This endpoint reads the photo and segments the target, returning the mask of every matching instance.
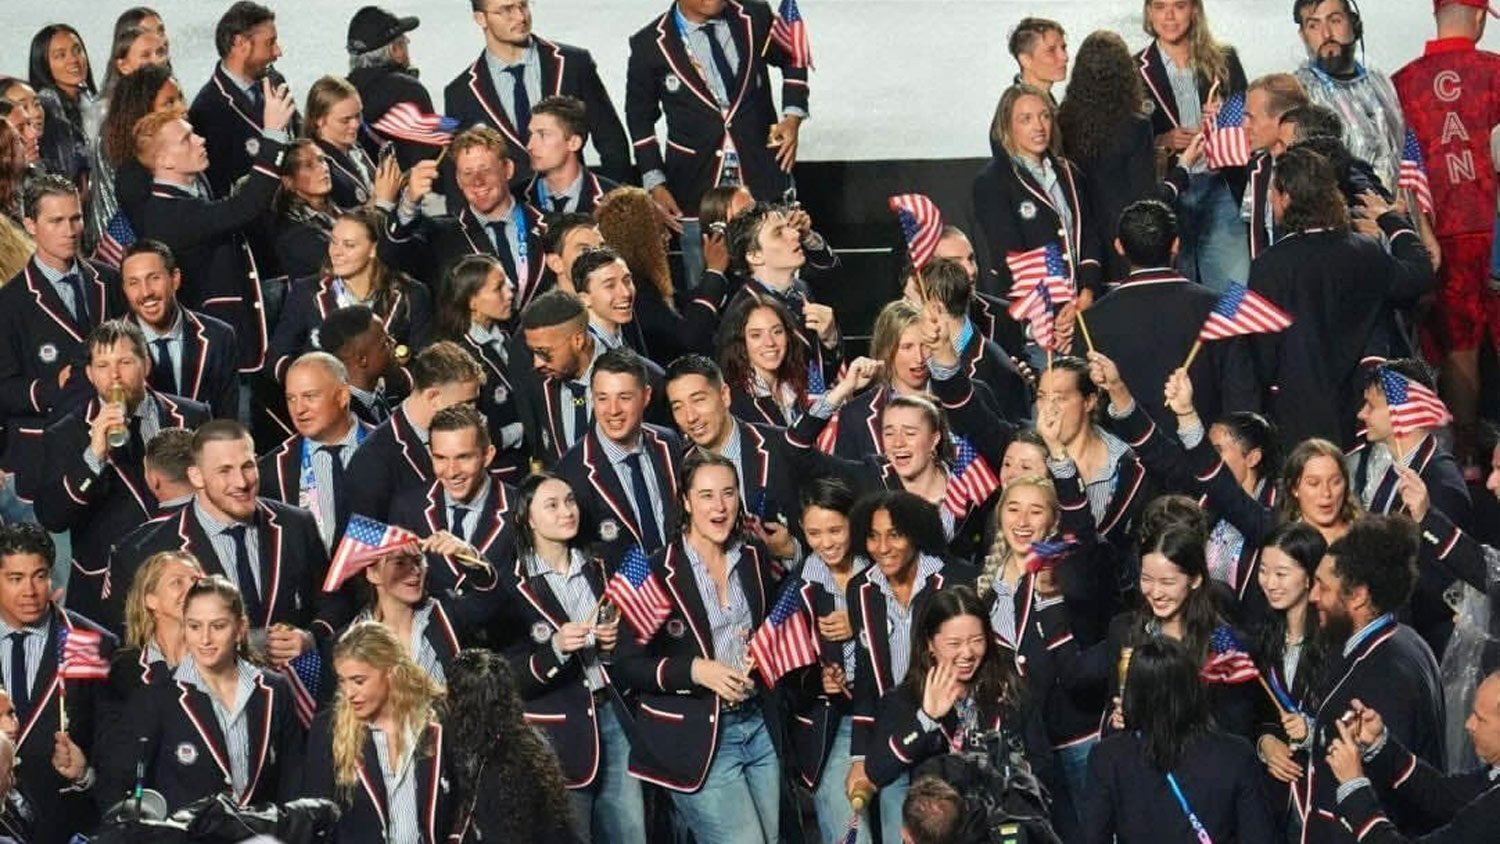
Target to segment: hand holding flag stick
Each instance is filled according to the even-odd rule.
[[[1182,367],[1186,369],[1190,367],[1204,342],[1251,334],[1281,332],[1292,325],[1292,318],[1269,300],[1237,282],[1232,282],[1212,308]]]
[[[1092,352],[1096,351],[1095,347],[1085,320],[1083,309],[1080,308],[1075,311],[1075,317],[1086,344],[1087,351]]]
[[[931,199],[922,194],[903,194],[888,197],[888,206],[897,216],[914,270],[919,293],[923,300],[927,300],[927,292],[922,274],[923,269],[932,259],[941,237],[944,224],[941,213]]]

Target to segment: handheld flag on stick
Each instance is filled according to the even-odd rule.
[[[59,630],[60,660],[59,676],[64,679],[83,680],[104,680],[109,678],[109,663],[99,654],[103,636],[94,631],[78,627],[69,628],[64,627]]]
[[[1410,380],[1388,367],[1383,366],[1378,369],[1379,381],[1389,408],[1390,423],[1393,435],[1401,435],[1427,428],[1439,428],[1452,421],[1452,416],[1442,401],[1432,390],[1417,382]]]
[[[1211,168],[1220,169],[1246,166],[1251,156],[1251,150],[1248,136],[1243,124],[1245,112],[1245,94],[1237,93],[1226,99],[1220,107],[1214,120],[1205,127],[1206,136],[1204,149],[1207,163]]]
[[[813,68],[809,36],[806,25],[795,0],[783,0],[773,20],[770,33],[772,39],[788,54],[792,68]]]
[[[1008,295],[1013,301],[1024,299],[1038,284],[1044,284],[1052,302],[1060,306],[1074,299],[1074,292],[1070,279],[1067,255],[1058,243],[1054,242],[1030,250],[1008,253],[1005,261],[1012,276],[1012,284]]]
[[[348,578],[370,565],[381,556],[404,546],[420,542],[420,537],[406,529],[385,524],[365,516],[356,514],[351,517],[344,535],[336,549],[322,587],[324,592],[332,593],[338,590]]]
[[[638,641],[644,643],[652,637],[671,612],[671,602],[650,567],[647,557],[639,546],[633,546],[626,554],[619,568],[606,587],[605,596],[617,607],[636,632]]]
[[[450,143],[460,124],[458,119],[424,112],[416,103],[402,102],[393,106],[378,120],[371,127],[387,138],[434,146],[444,146]]]
[[[754,663],[768,684],[774,686],[787,672],[817,662],[820,650],[818,642],[803,607],[798,588],[788,588],[783,590],[765,621],[749,640],[747,647]]]
[[[970,504],[981,505],[999,486],[999,479],[986,460],[964,436],[952,435],[952,440],[955,450],[955,461],[950,469],[943,506],[956,517],[962,517],[967,511]]]
[[[95,259],[115,269],[119,269],[124,257],[125,249],[133,244],[137,238],[123,210],[118,210],[106,223],[94,255]]]
[[[1232,629],[1222,624],[1213,631],[1210,644],[1210,656],[1200,670],[1200,677],[1205,683],[1227,685],[1244,683],[1261,677],[1258,670],[1243,644],[1239,642]]]
[[[939,243],[944,224],[941,213],[935,204],[924,194],[904,194],[889,197],[888,205],[897,216],[912,262],[920,278],[920,273],[931,260]]]
[[[1280,332],[1291,326],[1293,321],[1291,317],[1267,299],[1237,282],[1231,282],[1211,310],[1182,367],[1190,367],[1203,342],[1250,334]]]
[[[1399,169],[1397,188],[1411,191],[1420,210],[1430,216],[1434,214],[1434,205],[1423,152],[1415,134],[1409,127],[1406,131]]]
[[[1051,540],[1033,542],[1028,549],[1023,565],[1023,570],[1028,573],[1034,573],[1055,567],[1078,547],[1079,543],[1070,535]]]

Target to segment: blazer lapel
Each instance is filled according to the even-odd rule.
[[[269,627],[275,613],[281,573],[281,556],[283,545],[282,537],[283,529],[277,520],[274,512],[261,503],[258,507],[257,530],[259,538],[259,551],[262,574],[261,592],[263,599],[262,603],[265,615],[261,626]]]
[[[766,593],[766,584],[763,577],[762,557],[759,548],[752,544],[746,544],[742,546],[740,558],[736,567],[742,590],[750,607],[753,623],[758,626],[765,616],[767,608]]]
[[[544,438],[550,437],[551,446],[557,457],[561,457],[568,449],[560,414],[564,413],[562,393],[563,389],[561,382],[554,378],[549,377],[543,380],[544,404],[547,417]]]
[[[702,654],[711,660],[715,656],[706,608],[697,587],[696,579],[681,547],[681,540],[676,540],[668,546],[664,562],[667,587],[682,610]]]
[[[34,258],[25,268],[27,286],[38,306],[54,323],[77,342],[82,343],[86,340],[86,334],[73,317],[57,291],[41,272]]]
[[[674,12],[670,11],[659,19],[657,26],[658,34],[657,45],[671,72],[707,107],[722,117],[723,113],[711,92],[708,85],[688,51],[673,19]]]
[[[458,653],[461,648],[454,628],[441,602],[432,599],[432,610],[429,623],[426,628],[425,635],[438,655],[440,663],[445,664]]]
[[[231,781],[232,774],[225,739],[213,711],[212,703],[206,694],[188,683],[178,681],[179,693],[178,704],[208,749],[210,755],[223,774],[226,782]]]
[[[275,695],[273,689],[265,684],[263,674],[256,676],[254,687],[247,702],[245,715],[249,729],[250,750],[249,757],[251,762],[250,775],[245,791],[240,797],[241,805],[247,805],[255,793],[269,756],[272,717],[275,706]]]
[[[752,74],[754,53],[753,40],[753,22],[740,3],[730,0],[728,5],[736,12],[737,20],[731,20],[727,14],[725,18],[728,25],[739,56],[739,62],[736,78],[733,82],[726,81],[726,89],[733,97],[728,113],[732,119],[742,101]]]
[[[211,341],[201,321],[189,311],[180,305],[183,319],[183,358],[181,365],[184,383],[178,385],[178,394],[188,398],[196,399],[201,393],[202,381],[210,351]]]
[[[301,453],[304,446],[304,439],[300,435],[283,442],[275,456],[276,472],[276,482],[280,500],[298,507],[300,496],[300,473]]]
[[[519,137],[515,128],[504,110],[490,74],[486,55],[482,52],[479,57],[468,69],[469,89],[482,109],[486,112],[494,127],[507,137],[515,146],[524,148],[525,144]]]
[[[566,67],[566,58],[558,45],[533,34],[533,42],[536,48],[541,69],[542,87],[545,96],[557,96],[563,94],[563,79]]]
[[[544,575],[532,575],[529,570],[527,559],[518,554],[513,567],[518,591],[537,613],[556,629],[569,620],[569,616],[548,585]]]
[[[1156,107],[1162,109],[1174,127],[1180,126],[1176,102],[1166,70],[1154,41],[1141,52],[1139,63],[1139,71],[1144,83],[1151,94]]]
[[[445,840],[446,829],[443,836],[439,835],[437,824],[437,807],[440,790],[446,792],[448,785],[444,772],[442,728],[439,723],[434,722],[429,724],[419,739],[419,748],[428,748],[432,751],[430,757],[413,759],[417,778],[419,806],[423,828],[428,841],[434,844]]]
[[[866,579],[859,587],[857,596],[860,603],[864,630],[856,632],[863,640],[870,654],[870,660],[879,693],[883,695],[894,684],[892,680],[888,638],[885,634],[888,622],[884,595],[877,586]]]
[[[741,505],[748,510],[754,506],[758,495],[768,495],[769,452],[765,446],[765,438],[751,425],[741,422],[736,422],[739,428],[741,440],[741,459],[745,476],[742,480],[747,500]],[[770,512],[768,507],[765,512]]]
[[[374,734],[366,731],[361,761],[358,763],[356,771],[361,784],[370,800],[381,826],[383,834],[389,829],[387,798],[382,770],[376,748]]]
[[[398,408],[391,414],[392,432],[402,453],[403,458],[423,482],[431,480],[430,458],[426,455],[425,448],[416,432],[411,426],[402,409]]]
[[[587,470],[589,482],[619,520],[630,532],[638,544],[643,542],[633,509],[617,475],[605,456],[594,432],[590,431],[585,437],[582,459]],[[675,485],[671,494],[675,497]]]

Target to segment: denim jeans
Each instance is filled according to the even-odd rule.
[[[753,704],[734,711],[721,713],[719,743],[702,787],[695,793],[672,792],[672,800],[698,844],[777,844],[779,832],[780,764],[768,729],[758,708]]]
[[[902,811],[905,798],[910,786],[910,773],[902,773],[900,777],[880,790],[877,795],[881,828],[881,836],[882,844],[903,844],[901,832],[903,823]]]
[[[1211,172],[1191,175],[1188,189],[1179,197],[1177,210],[1180,246],[1176,265],[1183,276],[1217,292],[1223,292],[1231,282],[1247,283],[1250,264],[1247,229],[1227,183],[1221,175]]]
[[[630,744],[613,705],[606,703],[598,708],[600,744],[599,769],[595,780],[589,787],[569,790],[575,817],[575,825],[581,841],[602,844],[646,844],[644,808],[640,782],[628,773]]]
[[[1061,776],[1060,791],[1054,802],[1054,817],[1060,816],[1064,812],[1070,813],[1068,826],[1082,821],[1083,798],[1088,779],[1088,762],[1093,747],[1099,743],[1097,737],[1088,741],[1055,750],[1054,755]]]
[[[845,717],[838,723],[834,740],[825,763],[819,784],[813,795],[821,842],[825,844],[843,844],[843,837],[853,812],[844,787],[850,763],[850,748],[852,733],[852,718]],[[870,833],[868,811],[863,811],[857,836],[857,844],[870,844]]]

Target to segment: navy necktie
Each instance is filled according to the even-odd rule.
[[[711,21],[702,25],[700,29],[707,38],[712,61],[723,85],[725,95],[725,104],[732,99],[737,76],[736,72],[716,34],[715,22]]]
[[[247,541],[247,525],[236,525],[224,530],[224,534],[230,536],[234,544],[235,560],[235,567],[240,590],[244,599],[246,615],[249,617],[252,628],[262,626],[263,622],[262,604],[251,564]]]
[[[31,704],[25,641],[30,632],[22,630],[8,634],[11,641],[11,676],[10,693],[16,714],[23,722],[29,714]]]
[[[526,64],[517,64],[505,67],[504,72],[513,76],[513,108],[516,133],[523,143],[529,139],[529,123],[531,116],[531,106],[525,83]]]
[[[630,470],[633,493],[635,500],[643,548],[648,555],[662,547],[662,538],[650,497],[647,480],[643,471],[641,452],[626,455],[625,462]]]
[[[175,365],[170,347],[171,338],[163,337],[150,341],[155,348],[155,358],[151,377],[152,385],[161,392],[174,395],[178,394],[178,389]]]
[[[569,446],[583,438],[588,429],[589,417],[587,402],[587,386],[577,382],[570,381],[563,383],[571,395],[572,413],[574,422],[572,442],[568,442]]]
[[[265,103],[261,80],[255,80],[246,91],[251,104],[251,112],[250,117],[258,126],[263,122]]]
[[[506,221],[502,220],[486,222],[486,227],[490,232],[497,256],[504,267],[508,277],[519,291],[525,280],[517,279],[517,271],[507,231]]]
[[[565,195],[556,195],[551,198],[551,210],[556,213],[562,213],[567,211],[572,197]]]
[[[76,322],[80,326],[90,328],[92,327],[83,285],[81,277],[75,273],[69,273],[61,278],[60,282],[68,286],[73,295],[72,312]]]
[[[459,505],[451,505],[450,531],[461,540],[468,541],[467,531],[465,525],[466,518],[469,512],[467,507]]]
[[[344,444],[322,445],[319,449],[330,457],[330,473],[334,506],[334,523],[336,527],[345,523],[347,515],[344,511],[344,498],[342,494],[345,480],[345,466],[341,456],[345,448]]]

